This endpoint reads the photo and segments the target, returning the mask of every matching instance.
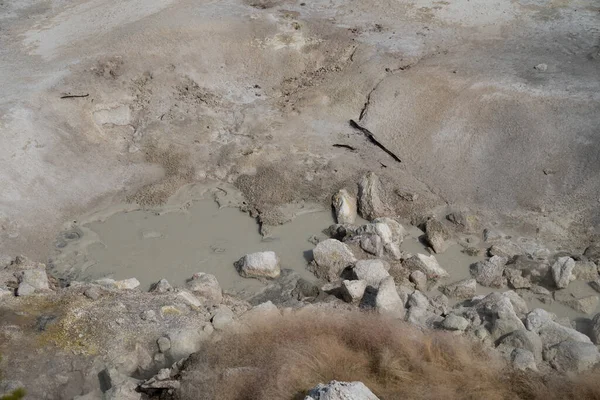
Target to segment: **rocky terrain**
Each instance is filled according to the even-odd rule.
[[[592,0],[381,1],[201,0],[83,0],[69,1],[20,0],[0,3],[0,398],[69,399],[305,398],[309,400],[351,398],[594,398],[600,340],[600,7]],[[132,212],[118,227],[177,210],[179,221],[193,221],[192,208],[201,198],[238,209],[257,221],[249,227],[221,225],[246,250],[245,237],[260,232],[261,244],[236,261],[203,269],[198,242],[204,235],[178,236],[176,249],[190,274],[176,277],[177,260],[164,262],[165,275],[147,290],[149,271],[140,255],[129,254],[139,274],[113,279],[112,266],[99,266],[99,277],[85,271],[103,261],[87,250],[95,245],[113,251],[89,225]],[[273,243],[276,229],[316,210],[331,212],[336,224],[323,217],[322,234],[297,229],[303,253],[291,262]],[[194,224],[210,237],[218,220],[203,217]],[[159,239],[160,231],[134,232],[143,238]],[[226,249],[210,245],[213,258]],[[230,290],[232,275],[243,290]]]

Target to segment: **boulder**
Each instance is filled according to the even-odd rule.
[[[525,327],[520,319],[517,315],[509,298],[499,293],[491,293],[474,304],[475,309],[490,332],[491,337],[494,341],[510,333],[520,329],[524,329]]]
[[[360,235],[359,244],[362,250],[368,253],[379,257],[383,255],[383,249],[384,251],[383,243],[379,235],[375,234],[364,234]]]
[[[427,241],[436,254],[442,253],[447,249],[448,245],[447,241],[450,237],[450,234],[441,222],[433,218],[431,218],[426,222],[425,226],[425,230]]]
[[[345,244],[335,239],[327,239],[317,244],[313,251],[313,255],[314,261],[317,267],[314,271],[317,277],[331,281],[334,281],[338,279],[342,271],[347,267],[352,265],[357,261],[349,247]]]
[[[469,327],[470,323],[466,318],[453,314],[448,314],[441,324],[441,326],[443,329],[455,331],[464,331]]]
[[[446,215],[446,219],[450,222],[455,226],[457,230],[465,232],[475,232],[478,223],[476,216],[472,215],[465,211],[455,211]]]
[[[224,330],[233,324],[234,320],[234,314],[228,307],[222,306],[215,312],[211,320],[215,330]]]
[[[508,282],[512,288],[517,289],[522,289],[531,288],[532,286],[530,279],[522,276],[523,271],[516,269],[509,268],[505,268],[504,273],[507,278]]]
[[[500,344],[520,349],[526,350],[532,353],[537,361],[542,361],[542,357],[543,345],[541,339],[537,333],[524,329],[519,329],[509,334],[500,340]]]
[[[542,309],[537,308],[528,313],[525,320],[526,328],[538,334],[545,349],[564,341],[579,341],[585,343],[591,343],[590,338],[574,329],[561,325],[554,320],[556,317],[552,314]]]
[[[476,294],[476,289],[477,283],[475,279],[465,279],[441,287],[440,289],[443,293],[449,297],[457,299],[469,299],[473,298]]]
[[[422,254],[417,254],[404,261],[403,265],[411,271],[418,270],[422,271],[426,275],[428,279],[437,279],[447,277],[449,276],[448,272],[441,267],[433,255],[429,256]]]
[[[421,292],[417,290],[416,289],[409,297],[407,306],[410,308],[419,308],[428,309],[430,306],[430,302],[428,298]]]
[[[242,277],[249,278],[277,278],[280,274],[280,261],[274,251],[267,251],[263,252],[260,252],[248,254],[243,257],[234,264],[238,272]],[[321,241],[317,247],[322,243]]]
[[[161,279],[161,280],[157,282],[152,285],[149,291],[155,293],[165,293],[173,290],[173,289],[169,282],[165,279]]]
[[[200,272],[194,274],[186,283],[189,290],[197,296],[204,298],[208,303],[217,304],[223,300],[222,290],[215,276],[207,273]]]
[[[140,286],[140,282],[135,278],[129,278],[124,280],[116,281],[114,283],[115,288],[119,289],[120,290],[132,290]]]
[[[595,291],[600,293],[600,278],[593,281],[589,282],[590,287],[595,290]]]
[[[358,280],[363,280],[366,284],[375,288],[379,287],[380,282],[385,278],[390,276],[389,271],[389,265],[385,261],[374,259],[376,260],[358,260],[353,268],[353,272]]]
[[[599,277],[598,272],[598,268],[594,262],[590,261],[576,261],[572,273],[576,280],[588,281],[588,282],[592,281],[596,281]]]
[[[491,287],[500,288],[506,285],[506,280],[503,275],[507,259],[499,256],[494,256],[486,261],[481,261],[474,264],[470,267],[471,274],[480,285]]]
[[[599,301],[599,297],[595,295],[586,296],[581,298],[577,298],[573,297],[560,301],[564,304],[581,313],[590,314],[594,313],[597,308]]]
[[[168,350],[175,361],[187,357],[191,354],[199,350],[202,342],[208,336],[193,328],[183,328],[181,329],[176,329],[168,333],[167,336],[170,342],[170,349]]]
[[[405,237],[408,233],[404,227],[397,221],[391,218],[387,217],[381,217],[373,220],[372,223],[376,225],[376,229],[379,233],[383,232],[382,224],[383,225],[387,226],[391,234],[390,238],[381,238],[387,243],[401,243]]]
[[[404,304],[397,291],[393,278],[390,276],[385,278],[380,282],[375,301],[375,305],[378,312],[392,317],[400,319],[404,318],[406,312]]]
[[[550,363],[550,365],[558,371],[564,373],[580,373],[590,369],[600,361],[600,354],[597,348],[594,344],[568,340],[565,340],[547,349],[544,353],[544,359]]]
[[[423,272],[419,270],[414,270],[410,275],[410,281],[414,283],[417,290],[424,291],[428,290],[427,289],[427,277],[424,272]]]
[[[17,274],[20,284],[25,283],[29,285],[35,289],[33,290],[49,290],[49,283],[45,268],[44,267],[37,268],[24,270]]]
[[[503,240],[498,243],[493,244],[488,251],[491,256],[497,256],[505,258],[510,259],[517,255],[519,255],[522,251],[519,246],[507,240]]]
[[[561,257],[551,266],[552,276],[555,284],[557,288],[566,288],[571,281],[575,277],[571,274],[575,266],[575,262],[572,258],[568,257]]]
[[[513,258],[510,261],[506,266],[506,268],[520,270],[523,277],[529,279],[533,283],[539,283],[543,281],[548,274],[550,268],[546,261],[542,260],[532,259],[531,257],[524,255],[518,255]]]
[[[511,290],[501,293],[504,297],[508,298],[512,305],[515,312],[519,318],[524,318],[529,311],[527,303],[521,296],[515,292]]]
[[[159,350],[161,353],[165,353],[167,351],[171,348],[171,342],[169,338],[167,337],[160,337],[157,341],[157,343]]]
[[[511,353],[510,357],[513,368],[524,371],[528,370],[537,371],[536,360],[533,353],[528,350],[521,348],[515,348]]]
[[[598,313],[592,318],[590,326],[590,336],[594,344],[600,344],[600,313]]]
[[[305,400],[379,400],[379,398],[372,393],[362,382],[339,382],[334,380],[326,384],[319,384],[308,392],[308,396],[305,397]]]
[[[363,296],[366,288],[368,284],[363,280],[343,280],[341,287],[341,291],[342,297],[346,302],[351,303],[359,303]]]
[[[372,172],[368,172],[361,180],[358,187],[358,211],[363,218],[367,220],[372,220],[378,217],[383,217],[386,213],[386,209],[384,204],[380,197],[381,195],[381,184],[378,176]]]
[[[34,294],[36,290],[33,286],[26,282],[21,282],[23,283],[20,283],[17,289],[16,294],[17,296],[22,297]]]
[[[437,315],[428,309],[426,308],[414,307],[410,307],[406,315],[406,321],[412,324],[423,328],[432,329],[438,326],[445,319],[442,317]]]
[[[349,194],[346,189],[342,189],[334,195],[332,201],[336,216],[337,224],[354,224],[357,214],[357,202],[355,198]]]
[[[200,307],[204,304],[201,300],[191,293],[185,290],[181,290],[177,292],[177,298],[183,301],[184,303],[193,308],[198,308]]]

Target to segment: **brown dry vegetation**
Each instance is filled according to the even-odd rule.
[[[321,382],[338,381],[361,381],[382,399],[600,399],[600,385],[598,372],[572,379],[556,375],[544,376],[513,371],[497,356],[476,343],[441,332],[421,332],[404,323],[384,319],[374,314],[353,312],[301,312],[281,318],[259,318],[246,329],[224,336],[219,342],[208,344],[199,352],[190,357],[181,378],[182,388],[178,398],[182,400],[202,399],[237,400],[282,399],[303,399],[306,391]]]

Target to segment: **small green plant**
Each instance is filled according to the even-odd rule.
[[[18,388],[11,393],[3,396],[0,399],[1,400],[19,400],[24,398],[26,394],[25,390],[22,388]]]

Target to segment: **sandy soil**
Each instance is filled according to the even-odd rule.
[[[467,206],[485,216],[485,220],[581,249],[598,230],[600,175],[599,9],[595,1],[430,1],[377,2],[244,0],[211,1],[95,0],[70,2],[20,1],[0,4],[0,184],[0,252],[47,260],[50,244],[64,223],[90,210],[126,200],[148,208],[161,204],[182,185],[192,182],[216,181],[234,184],[245,194],[245,206],[267,226],[289,220],[288,205],[308,201],[327,204],[332,193],[342,185],[353,189],[358,176],[368,170],[377,170],[392,195],[387,199],[396,212],[406,219],[434,210]],[[369,131],[389,153],[371,143],[363,132],[350,126],[350,119]],[[420,194],[415,203],[393,195],[394,189]]]

